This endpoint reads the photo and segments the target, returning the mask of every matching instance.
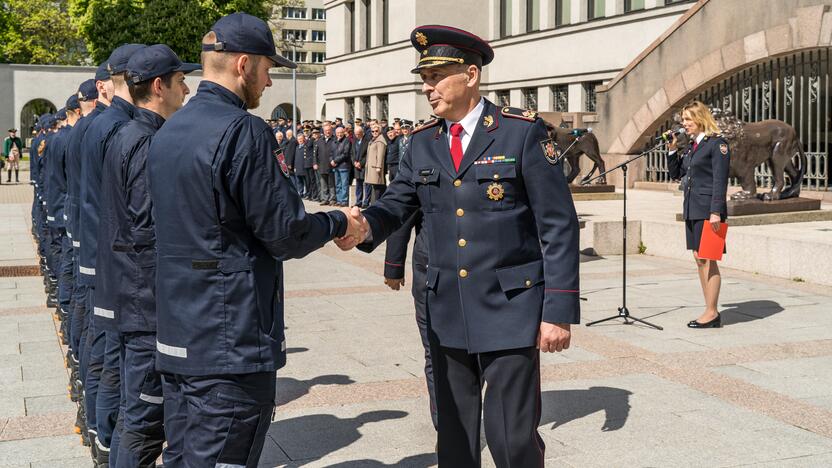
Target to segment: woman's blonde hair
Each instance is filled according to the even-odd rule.
[[[721,132],[710,110],[706,105],[699,101],[693,101],[682,108],[681,115],[684,119],[685,113],[688,113],[689,118],[694,122],[708,135],[713,135],[721,133]]]

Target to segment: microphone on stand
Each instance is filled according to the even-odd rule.
[[[678,128],[680,129],[666,131],[655,138],[655,142],[667,142],[671,141],[674,135],[679,136],[685,133],[685,128]]]

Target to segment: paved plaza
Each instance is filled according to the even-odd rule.
[[[542,356],[543,412],[540,431],[547,445],[547,466],[553,467],[658,467],[699,466],[832,467],[832,292],[828,287],[724,269],[721,301],[724,329],[688,330],[684,324],[700,314],[703,301],[693,262],[638,255],[628,257],[630,312],[664,327],[664,331],[612,322],[595,327],[575,326],[570,350]],[[341,251],[332,244],[304,259],[285,263],[288,365],[278,373],[278,408],[261,461],[263,467],[426,467],[435,465],[433,432],[423,374],[424,359],[409,291],[391,292],[382,282],[383,248],[371,255]],[[0,186],[0,337],[0,467],[89,467],[89,454],[72,430],[76,410],[66,391],[67,377],[55,321],[45,304],[41,277],[32,276],[36,262],[29,227],[30,186]],[[581,284],[584,322],[614,314],[621,301],[621,257],[582,257]],[[659,195],[633,190],[634,206],[642,193],[648,199]],[[485,449],[484,466],[493,466]],[[580,204],[579,212],[592,207]]]

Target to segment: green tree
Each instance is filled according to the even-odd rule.
[[[201,38],[215,21],[224,15],[239,11],[243,11],[267,20],[272,18],[272,12],[279,13],[283,6],[303,4],[302,0],[69,0],[71,6],[69,11],[81,35],[84,39],[91,58],[96,64],[104,61],[115,47],[125,43],[166,43],[185,61],[199,61]],[[280,25],[272,21],[272,28]]]
[[[0,5],[0,60],[5,62],[35,64],[81,64],[85,55],[85,51],[78,32],[69,19],[67,0],[4,0]]]

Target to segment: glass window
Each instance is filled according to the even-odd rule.
[[[310,39],[314,42],[325,42],[326,40],[326,33],[325,31],[321,31],[313,30],[311,35],[312,39]]]
[[[349,41],[349,46],[348,50],[353,53],[356,49],[356,30],[354,18],[354,3],[350,2],[345,4],[347,9],[347,19],[349,26],[350,30]]]
[[[556,27],[567,25],[571,23],[571,0],[556,0],[556,20]]]
[[[299,41],[306,41],[306,30],[300,30],[285,29],[283,32],[283,40],[290,40],[293,38]]]
[[[605,15],[605,0],[588,0],[588,20],[591,20],[599,18],[603,18]]]
[[[354,121],[355,115],[355,103],[354,99],[349,98],[348,100],[347,98],[347,104],[346,115],[345,117],[347,121]]]
[[[538,107],[538,99],[537,88],[525,88],[522,90],[523,100],[523,106],[525,109],[534,110],[536,111]]]
[[[286,58],[295,62],[306,62],[307,53],[303,51],[298,51],[295,55],[292,50],[283,50],[282,55]]]
[[[512,0],[500,0],[500,37],[507,37],[511,35],[512,9]]]
[[[597,108],[596,105],[596,87],[602,85],[603,81],[593,81],[584,83],[585,94],[586,96],[585,104],[585,108],[586,112],[595,112]]]
[[[371,101],[370,96],[363,96],[361,98],[363,110],[363,114],[362,118],[365,122],[366,121],[370,120],[371,111],[370,104]]]
[[[379,101],[379,120],[389,120],[389,100],[388,95],[381,95],[378,97]]]
[[[324,63],[326,59],[326,54],[323,52],[312,52],[311,59],[312,57],[312,63]]]
[[[382,44],[385,45],[389,44],[389,4],[389,0],[382,0],[382,16],[383,20],[382,29]]]
[[[505,107],[510,106],[510,91],[507,90],[503,91],[496,91],[496,101],[499,107]]]
[[[283,7],[283,18],[288,19],[306,19],[306,8],[290,7]]]
[[[372,32],[371,0],[364,0],[364,6],[365,16],[364,20],[365,38],[365,49],[370,49],[372,46],[372,37],[371,30]]]
[[[315,20],[325,20],[326,18],[326,11],[325,9],[313,8],[312,11],[312,19]]]
[[[568,102],[569,98],[568,91],[568,85],[556,85],[552,87],[554,107],[554,111],[559,112],[568,112]]]
[[[535,31],[539,30],[540,20],[540,0],[526,0],[526,31],[528,32]]]
[[[644,0],[625,0],[624,9],[625,13],[633,11],[642,10],[645,8],[645,4]]]

